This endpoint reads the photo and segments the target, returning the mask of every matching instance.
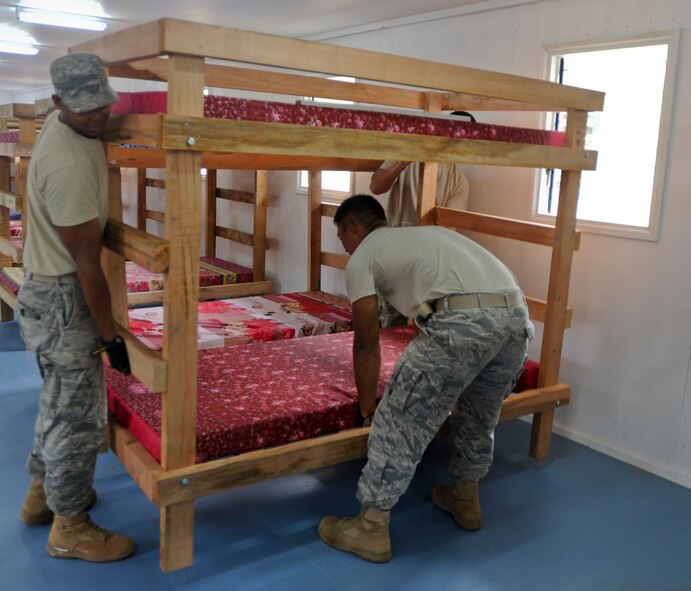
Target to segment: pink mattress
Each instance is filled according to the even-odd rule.
[[[434,117],[362,110],[326,107],[215,96],[205,96],[204,117],[306,125],[316,127],[328,127],[437,136],[463,139],[488,140],[529,144],[564,146],[564,133],[560,132],[452,120]],[[167,108],[167,92],[140,92],[136,93],[119,93],[120,102],[112,106],[112,113],[131,114],[144,114],[165,113]]]
[[[198,462],[288,443],[359,426],[361,422],[352,368],[352,332],[288,341],[279,341],[202,351],[198,351],[198,407],[196,445]],[[109,409],[156,459],[160,461],[161,398],[159,394],[152,393],[134,378],[120,374],[106,367]],[[377,395],[381,396],[401,353],[416,334],[410,326],[381,329],[381,370]],[[516,392],[536,385],[538,363],[529,361],[529,366],[517,383]]]
[[[253,272],[251,268],[246,267],[229,262],[213,256],[205,256],[200,258],[200,286],[209,286],[250,282],[253,278]],[[142,267],[131,261],[126,261],[126,269],[127,287],[129,293],[136,293],[163,290],[163,273],[154,273]]]
[[[255,341],[265,341],[291,339],[300,337],[349,331],[352,327],[350,307],[347,299],[323,292],[298,292],[283,294],[276,294],[203,302],[198,303],[198,350],[245,344]],[[163,346],[163,307],[151,307],[128,310],[130,332],[146,345],[154,350],[161,350]]]
[[[361,424],[352,367],[352,332],[288,341],[279,341],[202,351],[198,352],[198,377],[197,458],[199,462],[296,441],[355,427]],[[160,426],[161,412],[160,395],[152,393],[132,377],[123,375],[107,368],[109,408],[154,457],[160,461]],[[383,394],[384,388],[402,351],[414,336],[414,331],[407,327],[383,329],[381,339],[382,361],[378,397]]]

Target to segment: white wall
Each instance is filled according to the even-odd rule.
[[[688,0],[578,0],[552,0],[516,7],[352,35],[331,42],[535,77],[544,77],[545,65],[544,45],[572,40],[599,39],[673,29],[682,29],[671,135],[669,145],[660,240],[652,242],[583,234],[581,251],[575,255],[570,303],[574,310],[573,326],[566,334],[561,379],[574,387],[571,406],[559,410],[556,419],[558,432],[686,486],[691,486],[691,385],[688,378],[691,349],[691,271],[687,260],[691,245],[688,223],[691,218],[691,69],[691,49],[684,36],[691,22]],[[472,186],[471,209],[529,219],[531,210],[532,171],[486,167],[469,170]],[[489,241],[490,245],[514,270],[530,295],[545,295],[549,254],[538,247]],[[533,114],[516,120],[505,114],[501,120],[516,124],[537,125]],[[489,114],[480,114],[483,121],[491,120]]]

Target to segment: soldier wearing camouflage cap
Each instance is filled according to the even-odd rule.
[[[108,171],[101,138],[110,114],[110,106],[119,99],[109,84],[103,63],[95,54],[74,53],[53,61],[50,70],[56,91],[52,98],[57,110],[48,116],[33,150],[28,179],[31,229],[26,236],[24,254],[25,278],[17,299],[20,329],[28,348],[34,351],[43,380],[33,446],[26,465],[32,480],[19,517],[27,526],[52,522],[46,550],[51,556],[101,562],[123,559],[134,551],[133,540],[94,525],[86,512],[97,502],[93,482],[97,454],[103,442],[107,418],[102,352],[107,354],[111,367],[128,375],[130,368],[126,346],[116,329],[108,286],[100,264],[102,237],[108,214]]]
[[[494,432],[504,398],[509,395],[526,359],[527,346],[533,330],[523,295],[510,269],[480,245],[450,229],[434,226],[390,228],[381,204],[371,195],[354,195],[340,205],[334,217],[340,241],[351,256],[346,268],[346,287],[351,300],[354,332],[353,363],[360,408],[365,425],[371,422],[366,463],[358,483],[357,498],[362,506],[360,514],[352,518],[324,517],[317,529],[322,540],[331,546],[373,562],[386,562],[392,555],[389,528],[390,512],[406,489],[425,450],[448,417],[456,452],[449,466],[456,483],[435,485],[431,491],[432,501],[440,509],[451,514],[459,527],[477,531],[482,525],[477,482],[487,473],[492,461]],[[378,295],[393,305],[400,314],[415,320],[419,333],[402,354],[375,413],[375,397],[380,368]]]

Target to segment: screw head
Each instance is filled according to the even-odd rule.
[[[195,138],[191,137],[188,137],[186,141],[186,144],[189,146],[193,146],[197,143],[196,142]]]

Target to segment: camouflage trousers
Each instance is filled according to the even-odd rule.
[[[89,354],[100,345],[100,339],[80,285],[56,285],[25,279],[18,297],[19,325],[24,342],[35,354],[43,381],[35,430],[33,449],[27,461],[27,470],[33,476],[44,478],[48,507],[58,515],[70,517],[79,513],[89,502],[98,452],[102,443],[107,416],[107,411],[102,360]]]
[[[486,475],[492,462],[494,445],[494,433],[503,401],[510,393],[526,362],[528,343],[533,334],[533,326],[528,317],[527,307],[522,304],[514,307],[462,310],[436,313],[427,320],[417,319],[420,334],[405,350],[400,358],[376,412],[369,437],[367,462],[359,479],[357,497],[362,504],[382,510],[390,510],[407,489],[423,453],[444,422],[449,417],[455,452],[450,464],[450,470],[457,480],[474,481]]]

